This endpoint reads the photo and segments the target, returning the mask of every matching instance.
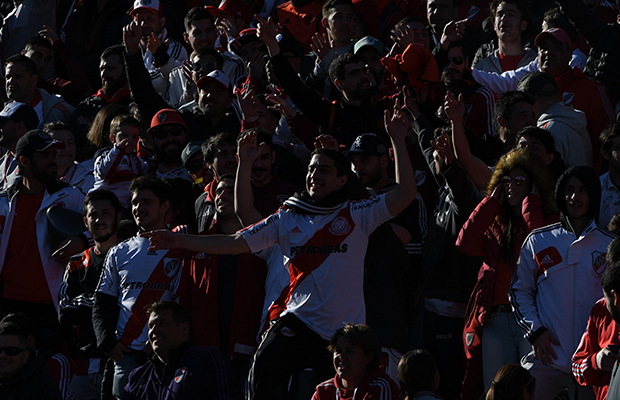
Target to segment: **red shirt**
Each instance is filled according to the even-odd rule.
[[[500,53],[498,53],[500,64],[503,71],[515,70],[522,59],[523,59],[524,55],[511,56],[503,55]]]
[[[40,256],[37,238],[35,217],[41,205],[45,190],[40,193],[29,196],[20,191],[16,203],[15,212],[11,230],[5,264],[0,279],[4,284],[3,298],[34,303],[52,303],[51,297]]]

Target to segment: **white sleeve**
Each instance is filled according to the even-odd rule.
[[[279,224],[283,211],[281,210],[274,214],[273,214],[259,222],[245,228],[238,232],[242,235],[246,242],[252,253],[256,253],[266,248],[279,243]]]
[[[104,181],[107,177],[111,170],[117,158],[120,154],[120,150],[117,146],[113,146],[111,150],[105,152],[98,157],[97,158],[94,165],[94,175],[97,180]]]
[[[482,71],[475,69],[472,70],[472,74],[475,80],[479,83],[496,93],[499,94],[516,89],[519,82],[524,76],[531,72],[538,71],[538,58],[536,58],[527,65],[516,70],[505,71],[500,76],[499,74]]]
[[[389,212],[385,198],[385,194],[376,196],[360,201],[351,202],[351,216],[356,225],[369,235],[380,225],[394,218]]]
[[[529,340],[538,329],[542,327],[539,317],[536,303],[538,266],[535,260],[533,246],[532,236],[530,235],[523,246],[517,264],[508,292],[509,299],[511,303],[518,324],[525,332],[524,337]]]
[[[105,294],[118,298],[120,297],[120,278],[118,272],[118,264],[116,248],[113,248],[109,250],[104,262],[104,266],[98,286],[96,291]]]

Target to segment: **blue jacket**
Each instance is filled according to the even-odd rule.
[[[168,400],[197,398],[219,400],[242,400],[242,395],[236,374],[231,363],[220,350],[215,347],[198,347],[186,342],[173,351],[170,361],[164,365],[155,355],[147,363],[131,372],[128,382],[124,389],[122,400],[142,399],[149,400],[155,399]]]

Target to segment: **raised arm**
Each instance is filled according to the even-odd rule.
[[[230,235],[211,235],[205,236],[181,234],[167,230],[159,230],[141,233],[141,237],[145,237],[149,238],[150,244],[149,250],[157,250],[179,248],[197,252],[203,252],[209,254],[230,254],[232,255],[250,252],[250,250],[244,238],[238,233]]]
[[[393,190],[386,193],[386,203],[389,211],[392,216],[396,216],[408,206],[415,198],[417,194],[417,187],[415,177],[412,166],[405,143],[405,138],[408,127],[408,120],[401,108],[400,99],[396,99],[391,117],[388,109],[384,111],[384,122],[385,128],[391,139],[393,149],[396,167],[396,180],[399,185]]]
[[[468,175],[479,189],[485,188],[491,176],[491,172],[484,162],[471,154],[469,144],[465,136],[463,126],[463,117],[465,112],[465,108],[462,94],[457,101],[449,91],[446,96],[444,107],[446,114],[451,119],[452,135],[452,140],[455,156]]]
[[[252,166],[253,162],[257,158],[265,143],[257,147],[257,132],[253,131],[248,133],[239,140],[237,148],[237,167],[235,185],[235,192],[234,201],[235,211],[243,226],[247,226],[255,223],[265,218],[254,208],[254,197],[252,192],[251,179]]]

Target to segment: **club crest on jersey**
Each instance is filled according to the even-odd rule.
[[[334,219],[331,224],[329,231],[333,234],[338,236],[342,236],[347,234],[351,231],[351,226],[347,218],[341,216]]]
[[[564,92],[562,96],[562,101],[566,104],[571,104],[575,96],[575,93],[573,92]]]
[[[420,186],[421,185],[425,182],[426,176],[426,171],[419,170],[415,170],[414,175],[415,173],[416,186]]]
[[[181,263],[180,259],[176,258],[172,259],[173,258],[164,258],[164,273],[165,273],[167,277],[173,277],[177,273]]]
[[[465,334],[466,344],[468,347],[471,346],[474,340],[475,334],[474,332],[469,332]]]
[[[295,336],[294,332],[287,327],[283,327],[281,330],[282,335],[286,336],[287,337],[293,337]]]
[[[607,266],[606,261],[606,253],[605,253],[598,251],[594,251],[592,254],[592,266],[597,275],[601,275],[605,270]]]
[[[177,369],[175,372],[175,376],[174,380],[177,384],[181,382],[183,379],[185,375],[187,368],[185,367],[184,367]]]

